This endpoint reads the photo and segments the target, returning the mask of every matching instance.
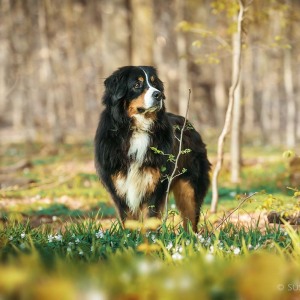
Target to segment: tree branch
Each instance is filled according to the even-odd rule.
[[[184,130],[186,126],[188,113],[189,109],[191,92],[191,89],[189,89],[189,92],[187,105],[186,110],[183,127],[181,129],[179,143],[179,147],[174,166],[174,168],[171,175],[168,180],[168,184],[166,193],[165,208],[165,214],[164,221],[166,221],[168,216],[168,199],[172,182],[175,177],[177,177],[178,176],[174,174],[176,173],[178,166],[178,162],[181,154],[182,148],[183,136]]]

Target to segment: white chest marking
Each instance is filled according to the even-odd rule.
[[[151,172],[144,172],[141,170],[147,151],[149,147],[150,139],[148,132],[144,131],[133,131],[130,141],[130,146],[128,152],[128,157],[134,158],[127,172],[126,176],[117,178],[115,183],[118,193],[122,196],[126,198],[126,202],[130,209],[134,214],[138,209],[149,188],[149,187],[153,185],[153,177]],[[152,124],[152,120],[150,121],[140,116],[136,116],[137,127],[144,130],[150,130]]]
[[[134,131],[131,138],[130,143],[130,147],[128,152],[128,156],[130,157],[134,157],[137,163],[141,166],[143,162],[144,158],[149,146],[150,139],[148,133],[143,131]]]

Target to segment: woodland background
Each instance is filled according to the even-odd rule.
[[[166,88],[166,106],[172,112],[184,114],[189,88],[193,89],[189,118],[204,136],[219,134],[223,125],[231,80],[232,42],[238,5],[236,1],[224,0],[217,1],[199,0],[113,0],[68,0],[64,1],[52,0],[0,0],[0,126],[1,142],[34,141],[58,142],[93,138],[102,106],[103,80],[117,68],[124,65],[155,65]],[[243,1],[249,5],[244,22],[241,87],[239,91],[241,98],[240,130],[244,141],[253,144],[282,145],[295,148],[300,139],[300,116],[298,112],[300,105],[300,2],[296,0]]]

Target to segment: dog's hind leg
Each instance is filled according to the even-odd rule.
[[[172,190],[175,198],[176,205],[180,212],[183,220],[183,224],[186,231],[188,228],[188,222],[191,222],[192,228],[194,232],[197,232],[197,225],[199,221],[200,213],[200,207],[203,199],[198,199],[194,188],[191,183],[187,180],[181,179],[177,179],[172,186]]]

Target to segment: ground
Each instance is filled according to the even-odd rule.
[[[244,152],[244,163],[241,182],[237,185],[230,184],[229,177],[228,158],[225,159],[225,166],[220,179],[220,200],[217,214],[210,214],[210,191],[206,197],[197,235],[183,230],[181,221],[171,196],[169,218],[167,223],[159,224],[154,219],[146,223],[133,222],[122,228],[115,217],[115,211],[107,193],[101,185],[95,173],[93,158],[93,146],[91,142],[80,144],[67,144],[57,147],[39,144],[29,145],[12,145],[2,147],[0,173],[1,184],[0,205],[1,211],[0,256],[2,267],[0,273],[0,296],[20,298],[40,298],[50,293],[55,298],[73,299],[77,297],[88,299],[87,291],[101,299],[182,299],[183,295],[188,299],[211,298],[279,299],[284,296],[288,299],[298,296],[297,283],[300,276],[300,239],[297,229],[287,225],[268,224],[266,216],[269,211],[274,210],[287,214],[298,209],[300,200],[295,196],[296,187],[290,187],[289,161],[281,155],[285,149],[276,149],[245,147]],[[210,159],[214,163],[215,149],[208,149]],[[256,281],[263,282],[264,286],[253,291]],[[239,207],[245,196],[257,192]],[[248,272],[247,279],[239,275]],[[291,291],[288,284],[296,284]],[[60,287],[55,290],[51,286]]]

